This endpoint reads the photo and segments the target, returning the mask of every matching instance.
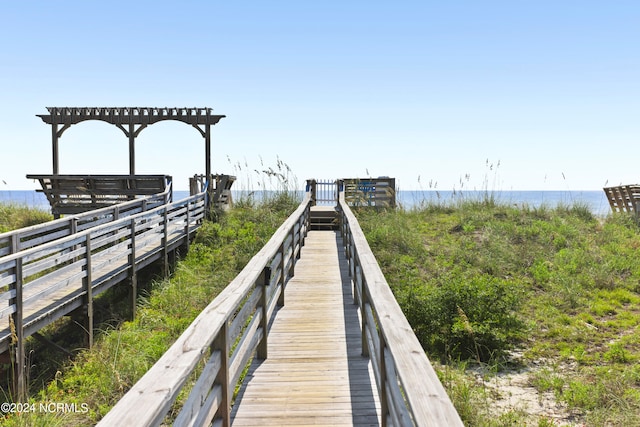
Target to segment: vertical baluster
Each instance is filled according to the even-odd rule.
[[[213,342],[211,346],[211,355],[216,351],[220,351],[221,361],[221,365],[213,384],[220,384],[222,387],[222,393],[220,405],[215,418],[221,418],[223,427],[230,427],[231,388],[232,387],[229,383],[229,340],[228,321],[225,321]]]
[[[22,402],[26,401],[25,357],[23,318],[23,261],[21,257],[16,259],[15,264],[15,298],[10,302],[16,305],[15,311],[12,315],[12,319],[15,330],[15,351],[14,370],[13,374],[14,378],[14,398],[16,402]],[[12,250],[17,249],[18,245],[17,234],[12,237]]]
[[[286,277],[287,273],[285,270],[285,262],[286,248],[283,241],[279,249],[281,257],[279,265],[280,273],[280,279],[281,291],[278,300],[277,304],[281,307],[285,305],[285,287],[287,278]]]
[[[260,359],[266,359],[268,355],[268,325],[269,321],[268,316],[268,292],[271,275],[271,270],[269,267],[265,267],[259,279],[258,284],[261,288],[261,309],[262,313],[261,322],[261,327],[263,332],[263,336],[257,348],[257,357]]]
[[[130,270],[129,274],[130,278],[131,306],[132,312],[132,319],[135,319],[137,308],[137,278],[136,255],[136,224],[135,219],[131,219],[130,226],[130,251],[129,260]]]
[[[380,346],[378,354],[379,360],[378,367],[379,365],[380,391],[379,399],[380,398],[382,427],[389,425],[388,418],[389,420],[389,403],[387,397],[387,382],[388,380],[387,375],[385,351],[386,351],[386,341],[382,332],[382,327],[379,330],[379,346]]]
[[[185,234],[185,244],[186,252],[188,253],[190,246],[190,224],[191,218],[190,220],[191,208],[191,202],[187,200],[186,207],[186,213]]]
[[[85,245],[86,249],[85,253],[86,258],[85,271],[86,271],[85,278],[85,296],[86,320],[87,346],[92,349],[93,343],[93,304],[92,275],[91,234],[87,232]]]
[[[169,277],[170,273],[169,263],[168,244],[168,220],[167,207],[165,206],[163,210],[163,243],[162,241],[163,247],[163,273],[165,278]]]

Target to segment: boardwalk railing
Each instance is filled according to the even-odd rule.
[[[356,219],[346,201],[344,191],[340,191],[338,208],[341,216],[341,227],[352,280],[354,284],[354,298],[359,306],[362,320],[362,351],[371,359],[381,404],[383,426],[463,426],[461,420],[412,329],[397,302],[378,264]]]
[[[613,212],[624,212],[638,214],[638,208],[640,204],[640,185],[622,185],[624,186],[610,187],[604,187],[603,189]]]
[[[93,339],[93,297],[125,279],[131,280],[134,312],[135,304],[137,271],[157,260],[163,260],[167,270],[169,256],[177,247],[189,244],[189,236],[199,227],[204,217],[206,192],[175,202],[144,211],[145,199],[141,205],[131,204],[123,207],[128,216],[121,217],[123,206],[93,212],[94,220],[85,215],[43,225],[11,234],[11,248],[23,249],[0,258],[0,353],[15,348],[17,394],[24,393],[24,339],[77,308],[84,307],[89,346]],[[78,223],[88,228],[77,232]]]
[[[178,426],[229,425],[232,394],[243,370],[255,352],[258,358],[266,359],[268,350],[267,339],[270,321],[277,305],[283,305],[286,283],[292,275],[307,233],[311,200],[309,193],[293,214],[284,222],[265,246],[253,257],[242,271],[200,314],[171,347],[127,393],[100,422],[98,426],[157,426],[165,423],[167,416],[173,408],[178,396],[191,378],[197,378],[188,384],[190,390],[175,419],[169,421]]]
[[[1,257],[53,241],[76,233],[97,226],[161,206],[169,202],[170,188],[166,192],[107,207],[81,214],[70,216],[40,224],[0,234],[0,257]]]

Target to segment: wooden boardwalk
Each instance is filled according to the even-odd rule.
[[[309,231],[294,277],[287,284],[285,305],[277,311],[269,336],[268,359],[254,361],[241,388],[231,413],[233,426],[380,426],[380,406],[370,360],[361,355],[361,330],[358,310],[353,301],[351,281],[348,276],[348,267],[340,233],[333,231]]]

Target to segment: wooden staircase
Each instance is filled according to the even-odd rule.
[[[310,210],[309,223],[310,230],[339,230],[339,217],[335,206],[312,206]]]

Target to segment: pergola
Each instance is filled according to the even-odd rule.
[[[135,139],[146,126],[165,120],[171,120],[180,121],[196,128],[205,139],[205,177],[211,177],[211,126],[219,122],[226,115],[215,115],[212,108],[181,108],[129,107],[47,107],[48,114],[38,115],[44,122],[52,126],[53,175],[59,175],[59,167],[58,142],[63,133],[72,125],[89,120],[99,120],[115,125],[122,130],[129,140],[129,175],[135,175]]]

